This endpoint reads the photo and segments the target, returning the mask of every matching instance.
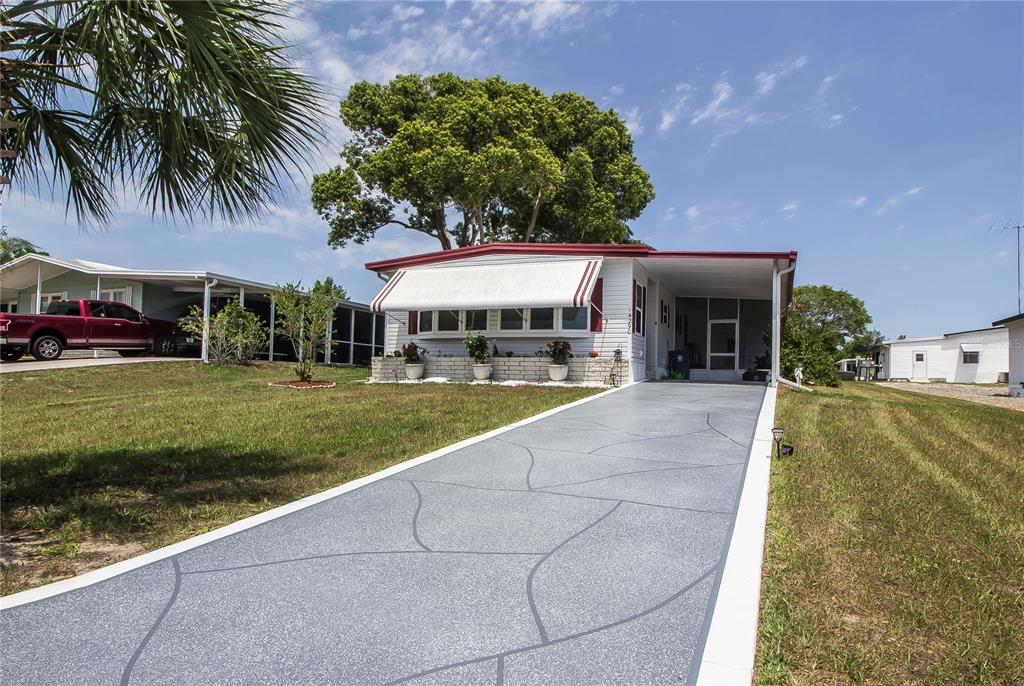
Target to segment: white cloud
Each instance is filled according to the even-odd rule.
[[[868,197],[863,195],[857,196],[848,198],[844,198],[840,200],[841,203],[855,207],[863,207],[868,201]]]
[[[842,114],[837,113],[830,115],[826,128],[834,128],[843,124],[844,118]]]
[[[673,98],[671,103],[667,108],[662,110],[658,128],[659,132],[665,133],[675,126],[679,117],[685,110],[692,96],[693,88],[690,84],[682,82],[675,85]]]
[[[761,96],[769,94],[775,87],[780,79],[792,72],[805,66],[809,61],[808,56],[800,56],[794,60],[780,65],[773,71],[762,71],[755,75],[755,80],[758,85],[757,90],[757,94]]]
[[[662,221],[667,223],[675,220],[677,216],[676,209],[675,207],[670,207],[664,213]]]
[[[624,117],[624,121],[627,128],[633,136],[638,136],[644,132],[644,127],[641,120],[641,116],[638,107],[633,107],[623,113]]]
[[[351,40],[357,40],[365,36],[370,32],[365,27],[350,26],[345,35]]]
[[[700,217],[701,213],[699,207],[696,205],[692,205],[686,209],[685,214],[686,218],[691,222],[696,222]]]
[[[729,110],[725,106],[731,97],[734,91],[733,87],[724,79],[714,84],[713,89],[714,96],[708,105],[694,114],[691,120],[691,124],[696,124],[707,119],[714,121],[718,121],[734,112],[734,110]]]
[[[800,201],[794,200],[782,206],[779,210],[780,213],[787,215],[787,218],[792,217],[800,207],[801,205]]]
[[[904,198],[914,196],[918,194],[923,190],[924,186],[915,186],[902,193],[890,197],[880,206],[876,209],[875,214],[879,216],[885,214],[890,210],[900,204]]]
[[[838,74],[829,74],[824,77],[819,86],[817,93],[818,97],[824,97],[827,93],[834,81],[838,78]]]
[[[625,88],[623,84],[615,84],[609,88],[609,93],[616,96],[621,95],[625,92]]]
[[[424,14],[425,10],[420,7],[413,5],[394,5],[392,8],[392,14],[398,21],[403,22],[409,19],[418,17]]]

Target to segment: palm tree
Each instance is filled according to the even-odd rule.
[[[283,5],[265,0],[29,0],[0,7],[2,49],[6,56],[0,59],[0,173],[15,183],[67,191],[67,206],[82,223],[104,223],[112,217],[118,191],[133,188],[152,213],[187,218],[222,218],[230,222],[253,217],[278,193],[287,169],[303,164],[322,137],[322,104],[314,81],[291,68],[281,40]]]

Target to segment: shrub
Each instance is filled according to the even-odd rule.
[[[489,345],[485,336],[480,332],[467,331],[464,341],[464,345],[468,355],[474,359],[477,364],[484,364],[488,362],[490,357]]]
[[[546,356],[550,357],[552,361],[551,365],[564,365],[568,364],[568,360],[571,352],[571,345],[569,341],[558,339],[548,343],[544,352]]]
[[[319,356],[330,344],[326,327],[333,316],[337,302],[346,298],[346,292],[329,277],[323,281],[317,281],[308,293],[303,291],[300,283],[288,283],[275,289],[272,293],[276,308],[277,332],[289,340],[299,361],[295,371],[300,381],[312,381],[314,365]]]
[[[237,363],[248,364],[264,351],[269,341],[269,329],[257,315],[242,308],[238,299],[234,298],[208,319],[204,319],[202,307],[192,305],[187,319],[179,323],[179,329],[192,336],[201,339],[208,324],[207,352],[209,361],[216,365]]]
[[[405,358],[405,364],[419,364],[423,362],[423,358],[426,354],[426,350],[417,345],[415,342],[408,342],[398,353]]]

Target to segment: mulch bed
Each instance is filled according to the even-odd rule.
[[[321,389],[334,388],[337,384],[332,381],[308,381],[287,380],[269,383],[268,386],[272,388],[307,389]]]

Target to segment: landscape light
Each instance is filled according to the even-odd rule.
[[[780,426],[777,426],[772,428],[771,432],[773,436],[774,441],[776,445],[776,451],[777,457],[781,457],[782,453],[781,448],[781,442],[784,432],[784,428]]]

